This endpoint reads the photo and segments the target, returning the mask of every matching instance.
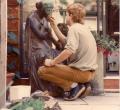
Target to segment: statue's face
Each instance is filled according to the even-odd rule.
[[[36,2],[36,7],[40,14],[40,16],[44,17],[48,17],[47,16],[52,14],[53,4],[48,2],[38,2],[37,4]]]
[[[43,6],[45,11],[47,15],[51,15],[52,14],[53,4],[49,3],[43,3]]]

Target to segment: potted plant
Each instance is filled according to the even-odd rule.
[[[111,54],[113,52],[117,50],[118,50],[119,46],[119,42],[118,42],[114,39],[112,38],[108,35],[105,36],[103,35],[98,34],[94,31],[92,31],[92,33],[96,41],[97,45],[98,52],[101,52],[105,55]]]
[[[103,93],[104,93],[104,79],[103,81],[104,73],[104,55],[105,57],[107,56],[118,49],[119,46],[118,45],[119,43],[109,36],[107,34],[106,36],[102,35],[99,34],[94,31],[92,31],[94,37],[96,41],[98,53],[97,58],[98,67],[96,71],[96,74],[94,80],[93,79],[91,83],[92,87],[92,94],[95,95],[99,95]]]

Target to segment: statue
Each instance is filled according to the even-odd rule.
[[[27,42],[25,47],[26,53],[28,60],[27,60],[29,65],[28,68],[29,70],[31,83],[32,91],[33,93],[36,90],[45,90],[45,86],[44,81],[41,81],[37,74],[38,67],[42,66],[46,58],[50,58],[54,57],[54,52],[52,48],[52,43],[54,43],[57,49],[58,48],[59,50],[60,46],[58,42],[54,39],[51,33],[51,30],[48,24],[48,22],[47,18],[48,14],[46,10],[42,1],[36,3],[36,9],[38,10],[33,11],[28,17],[26,21],[26,25],[25,32],[26,40]]]

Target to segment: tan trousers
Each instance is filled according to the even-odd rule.
[[[64,91],[69,91],[71,86],[73,82],[81,83],[85,83],[88,82],[93,79],[95,74],[94,72],[86,71],[81,71],[77,69],[73,68],[70,67],[65,65],[59,64],[58,65],[51,67],[46,67],[44,66],[39,68],[38,70],[38,74],[41,79],[49,81],[54,83],[58,86],[64,89]]]

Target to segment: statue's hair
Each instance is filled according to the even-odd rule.
[[[43,8],[43,4],[42,1],[36,3],[36,7],[39,11],[40,10]]]
[[[45,10],[44,5],[42,1],[40,1],[36,3],[36,7],[37,9],[40,13],[41,17],[47,17],[47,14]]]

